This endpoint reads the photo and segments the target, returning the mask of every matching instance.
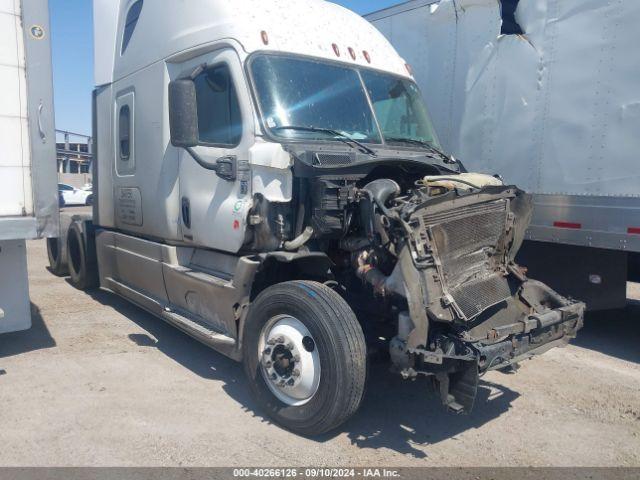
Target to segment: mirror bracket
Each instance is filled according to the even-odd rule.
[[[217,169],[216,171],[218,176],[223,179],[229,181],[235,181],[237,177],[237,156],[225,156],[217,159],[216,163]]]

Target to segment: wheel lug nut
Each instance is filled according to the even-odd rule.
[[[272,346],[276,344],[276,340],[274,339],[269,339],[267,342],[267,344]]]
[[[296,362],[300,362],[300,357],[299,355],[295,355],[293,358],[294,361]]]
[[[296,369],[296,370],[293,371],[292,374],[293,377],[299,377],[300,375],[300,371]]]
[[[281,380],[279,383],[280,388],[281,387],[284,387],[286,384],[285,380]]]
[[[285,348],[288,350],[293,350],[294,346],[293,344],[289,342],[289,343],[286,344]]]
[[[266,361],[262,364],[267,368],[270,368],[273,364],[273,362],[271,361]]]

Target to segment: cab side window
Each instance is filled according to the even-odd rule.
[[[200,143],[207,145],[216,145],[228,147],[235,147],[240,143],[242,132],[242,123],[239,102],[228,65],[222,64],[207,69],[195,79],[199,137]]]
[[[136,153],[135,126],[135,92],[129,91],[116,98],[116,102],[114,116],[114,126],[115,138],[114,151],[116,158],[116,172],[119,176],[130,175],[134,175],[136,170],[135,151]]]
[[[119,117],[119,135],[120,157],[122,161],[128,161],[131,153],[131,146],[130,142],[131,136],[131,123],[130,106],[125,104],[120,108]]]

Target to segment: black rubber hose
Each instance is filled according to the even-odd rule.
[[[399,185],[394,180],[388,179],[378,179],[367,184],[363,189],[371,194],[378,205],[386,206],[385,205],[388,199],[399,194],[401,190]]]
[[[378,179],[367,184],[362,190],[366,192],[374,203],[379,207],[385,216],[390,217],[395,216],[386,208],[386,203],[389,199],[398,195],[401,191],[400,187],[394,180],[388,179]],[[373,216],[373,210],[370,215]]]

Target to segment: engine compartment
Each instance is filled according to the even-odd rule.
[[[387,353],[394,368],[406,379],[426,374],[434,379],[445,405],[457,412],[471,410],[479,377],[484,371],[505,368],[554,346],[567,343],[582,326],[584,304],[562,297],[541,283],[526,278],[526,270],[514,262],[531,217],[532,207],[530,195],[492,176],[468,173],[424,160],[391,158],[354,162],[352,156],[304,151],[294,154],[294,200],[287,204],[270,204],[263,199],[255,198],[251,229],[246,245],[250,251],[283,250],[324,254],[332,261],[328,281],[349,303],[360,320],[371,347]]]

